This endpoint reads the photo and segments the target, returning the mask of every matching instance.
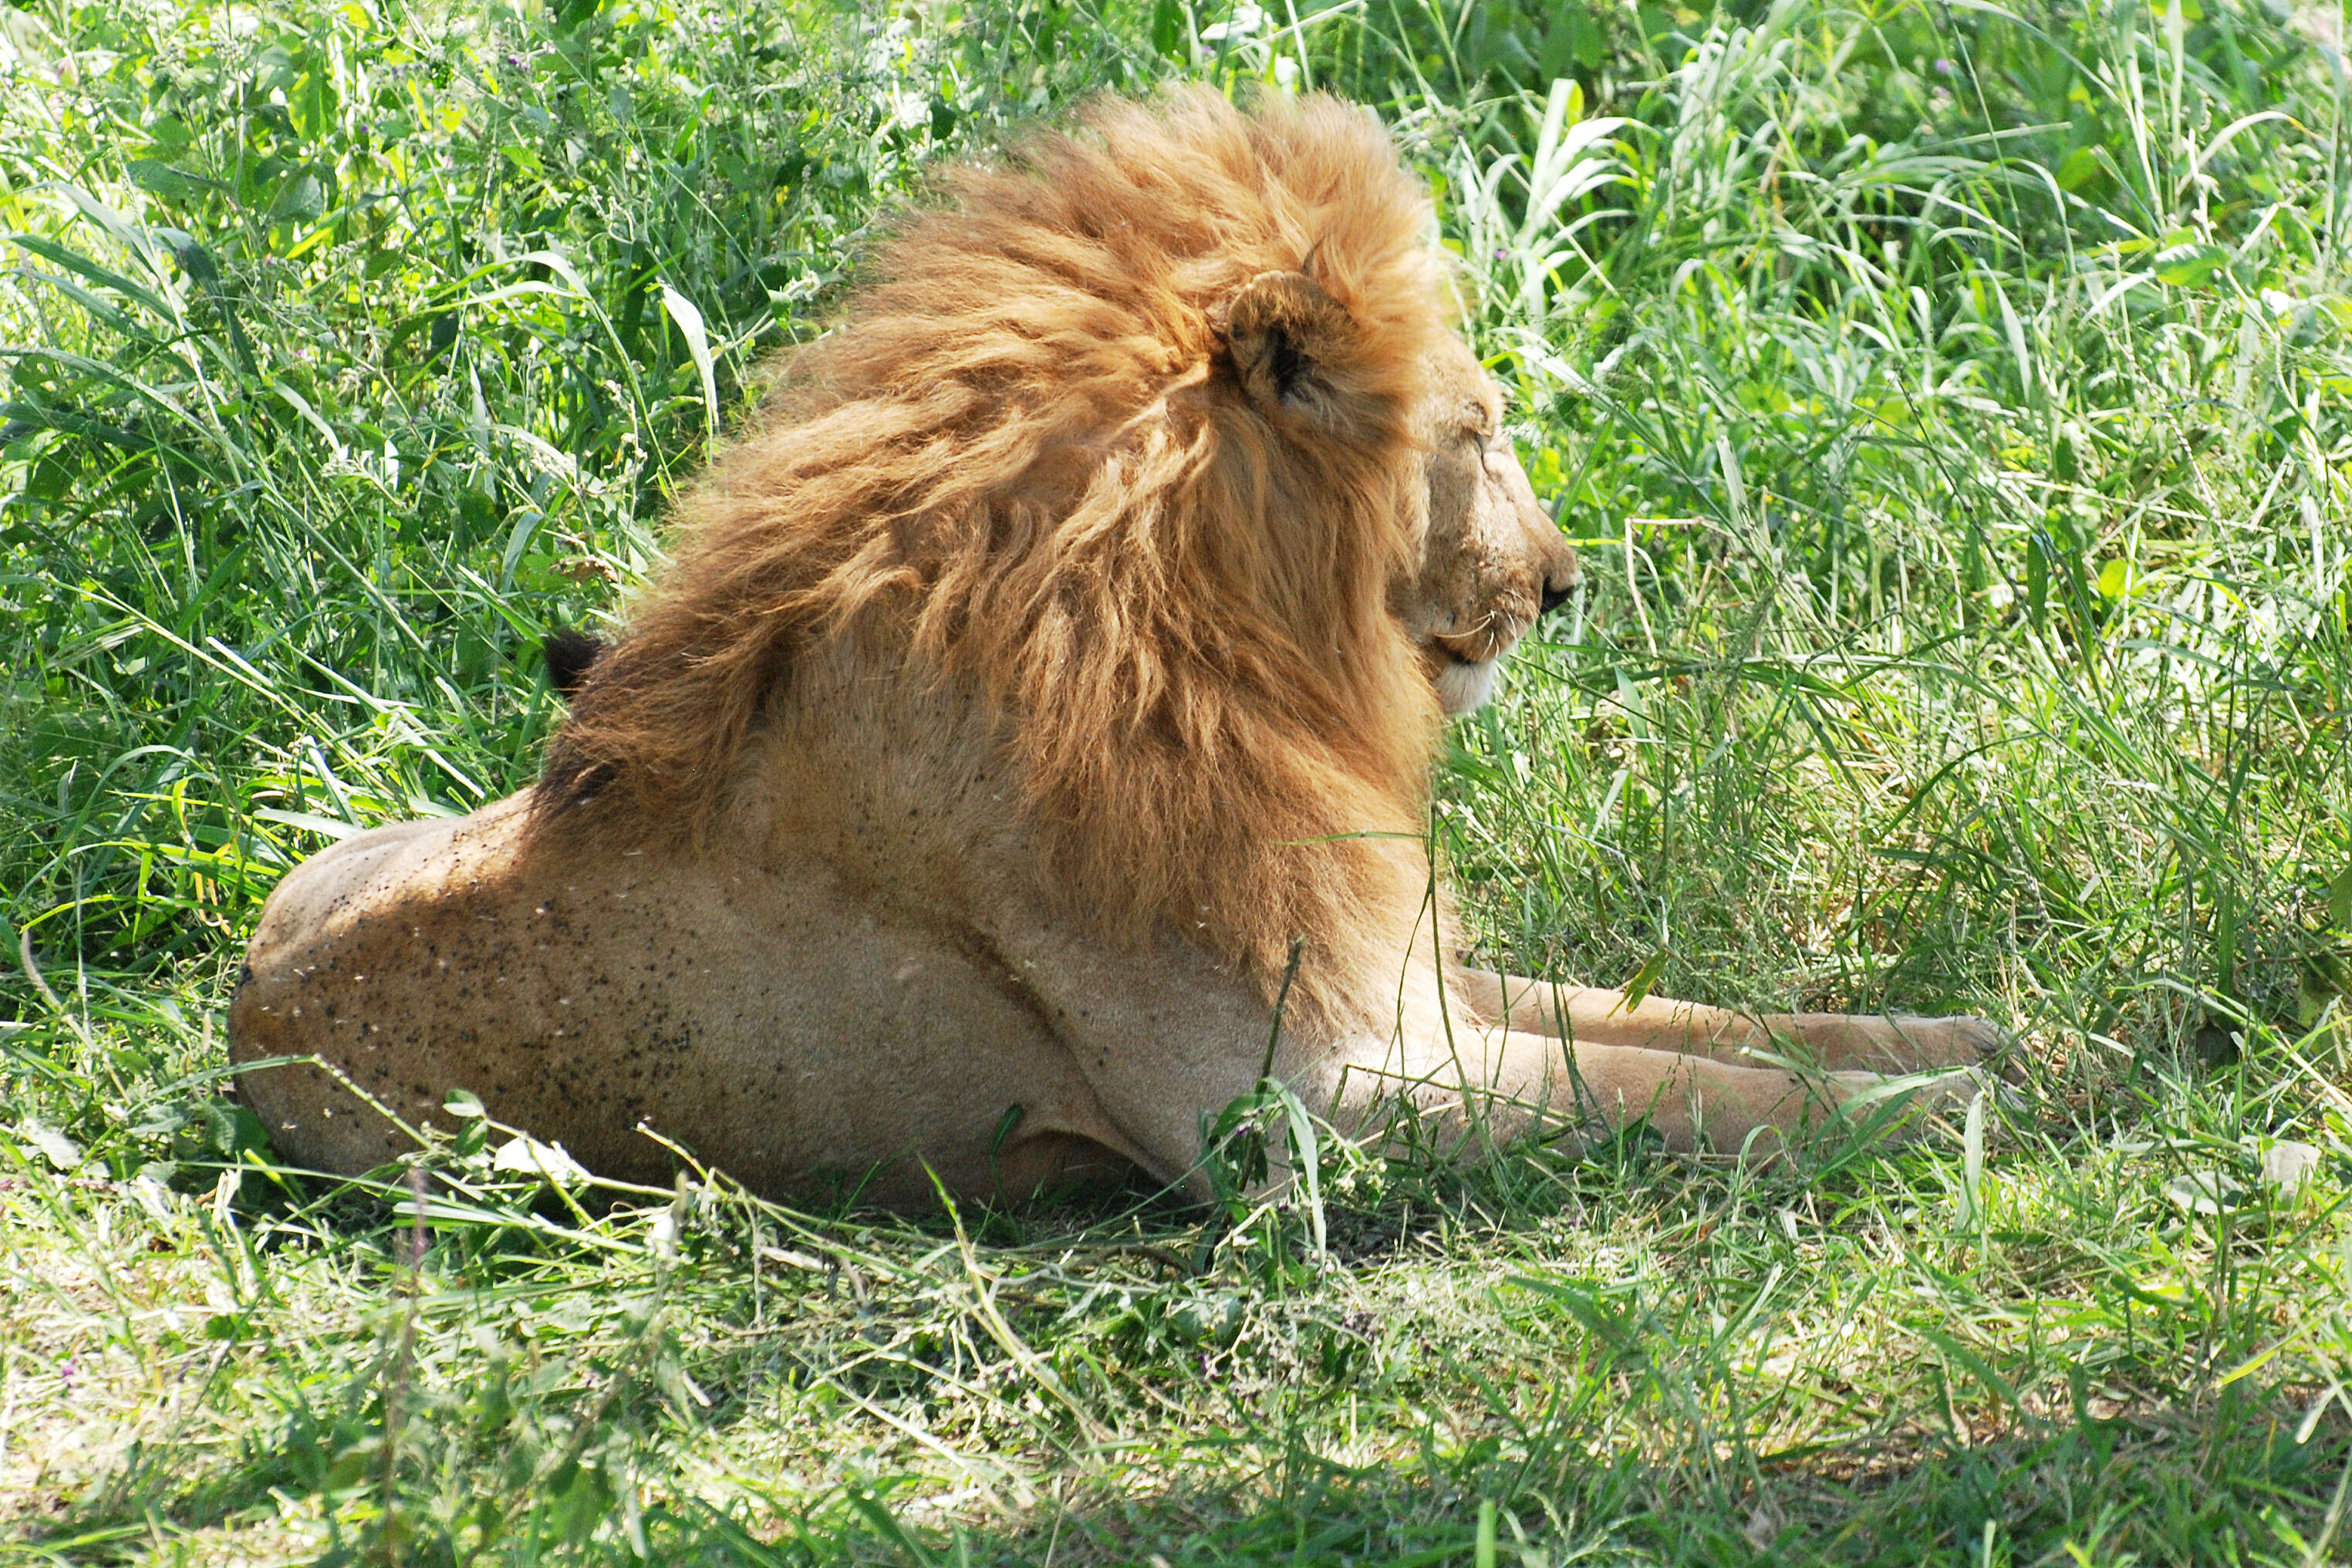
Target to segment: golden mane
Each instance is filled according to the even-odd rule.
[[[1034,134],[995,165],[952,169],[880,246],[831,333],[793,356],[766,411],[677,507],[674,558],[579,691],[536,792],[537,831],[585,821],[624,838],[706,841],[764,704],[804,649],[847,632],[896,639],[914,672],[970,681],[1000,715],[1048,868],[1075,912],[1122,941],[1177,928],[1275,987],[1293,937],[1309,941],[1294,1001],[1346,1028],[1382,986],[1360,932],[1409,930],[1414,911],[1389,908],[1399,856],[1416,865],[1436,713],[1432,689],[1387,598],[1417,557],[1423,516],[1411,423],[1427,361],[1445,325],[1426,201],[1370,114],[1329,98],[1265,99],[1246,114],[1196,88],[1150,106],[1099,101],[1074,134]]]

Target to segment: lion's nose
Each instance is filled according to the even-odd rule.
[[[1556,580],[1547,580],[1541,595],[1539,614],[1548,614],[1566,602],[1574,590],[1576,580],[1571,574]]]

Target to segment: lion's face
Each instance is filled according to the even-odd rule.
[[[1428,515],[1420,570],[1391,594],[1392,607],[1421,649],[1447,715],[1468,713],[1489,700],[1501,659],[1539,615],[1564,601],[1578,580],[1576,553],[1538,503],[1500,421],[1504,403],[1499,389],[1465,346],[1450,343],[1433,370],[1419,433],[1424,451]]]

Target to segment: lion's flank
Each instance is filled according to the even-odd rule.
[[[586,674],[538,787],[540,821],[594,820],[625,834],[705,839],[763,703],[805,649],[849,631],[891,638],[915,667],[969,680],[1001,711],[1047,862],[1080,908],[1122,937],[1172,924],[1275,977],[1290,940],[1360,927],[1417,830],[1435,719],[1431,692],[1387,607],[1387,591],[1418,548],[1421,505],[1408,426],[1426,354],[1444,327],[1427,203],[1370,115],[1328,98],[1268,99],[1246,115],[1198,88],[1150,106],[1100,102],[1077,133],[1034,135],[995,165],[950,170],[929,204],[900,216],[829,334],[794,356],[766,412],[678,508],[673,563]]]

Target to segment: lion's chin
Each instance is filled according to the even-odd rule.
[[[1499,656],[1474,662],[1448,656],[1436,674],[1435,685],[1444,714],[1450,717],[1465,715],[1486,705],[1492,697],[1501,660]]]

